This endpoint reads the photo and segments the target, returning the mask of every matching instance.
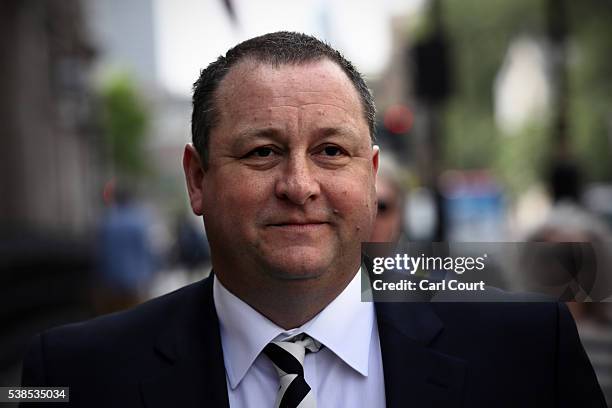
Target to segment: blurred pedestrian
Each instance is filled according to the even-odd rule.
[[[386,155],[380,162],[376,183],[377,214],[370,238],[370,242],[387,242],[398,243],[400,239],[404,240],[404,210],[406,194],[402,184],[401,175],[401,169],[396,160],[391,156]]]
[[[98,274],[97,285],[94,291],[94,302],[97,313],[101,314],[125,309],[140,303],[144,298],[146,287],[153,277],[154,265],[153,247],[147,230],[151,224],[148,214],[134,200],[130,191],[121,186],[114,188],[111,206],[101,220],[98,228],[97,243],[97,270]]]
[[[185,268],[189,274],[197,274],[203,268],[210,264],[210,255],[208,243],[204,231],[201,227],[201,221],[199,228],[193,220],[198,219],[183,213],[178,216],[176,223],[176,242],[175,246],[176,256],[176,260],[180,267]]]
[[[604,222],[569,201],[564,201],[553,208],[548,216],[528,237],[528,242],[538,242],[561,243],[560,251],[555,252],[560,259],[546,258],[546,273],[557,273],[557,276],[548,276],[547,279],[552,282],[566,282],[566,276],[573,276],[576,281],[588,281],[592,278],[590,293],[577,293],[576,298],[588,296],[580,301],[569,301],[567,304],[575,320],[581,340],[594,369],[609,406],[612,402],[612,308],[609,302],[612,298],[612,286],[611,255],[612,234]],[[580,256],[580,251],[571,251],[572,246],[576,249],[580,248],[580,243],[589,244],[595,259],[590,263]],[[584,280],[583,275],[589,273],[593,275]],[[529,274],[542,272],[527,269]],[[575,285],[568,284],[566,289],[572,289]],[[566,270],[568,266],[577,270]]]

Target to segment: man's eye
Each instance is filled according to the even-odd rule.
[[[328,156],[339,156],[343,154],[343,150],[336,146],[327,146],[323,149],[323,153]]]
[[[262,147],[255,149],[249,153],[249,156],[251,156],[263,158],[271,156],[274,152],[271,148],[267,147]]]

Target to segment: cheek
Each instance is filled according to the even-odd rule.
[[[338,179],[337,182],[329,184],[329,190],[332,197],[331,204],[341,218],[349,220],[354,224],[354,228],[358,230],[369,230],[375,217],[375,192],[372,181],[366,177],[348,177],[343,179]]]
[[[236,172],[230,177],[219,177],[211,188],[206,192],[207,199],[205,203],[205,208],[208,207],[209,213],[217,217],[221,220],[228,226],[233,226],[238,227],[245,222],[245,218],[251,218],[255,217],[260,209],[263,208],[266,201],[270,196],[270,182],[264,178],[241,174]]]

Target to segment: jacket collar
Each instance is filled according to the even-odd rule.
[[[160,358],[161,369],[150,378],[141,382],[141,389],[146,408],[158,408],[171,406],[192,407],[214,406],[219,407],[229,407],[226,379],[218,321],[214,306],[212,290],[212,277],[185,288],[185,297],[173,316],[169,317],[167,328],[158,338],[154,349]]]
[[[197,407],[209,406],[229,407],[226,378],[218,320],[214,305],[211,277],[186,288],[185,299],[175,313],[166,329],[158,338],[155,349],[160,358],[161,370],[140,384],[145,405],[150,408],[159,408],[168,406]],[[443,407],[452,405],[460,400],[463,392],[466,362],[435,350],[436,339],[444,335],[444,326],[429,302],[411,302],[407,303],[376,303],[375,307],[381,347],[387,408],[406,406],[406,402],[416,406]]]
[[[466,365],[466,361],[441,353],[435,349],[435,340],[444,335],[443,324],[434,311],[430,303],[408,302],[410,303],[376,303],[376,309],[382,357],[387,407],[403,407],[408,403],[413,406],[446,407],[456,405],[462,398]]]

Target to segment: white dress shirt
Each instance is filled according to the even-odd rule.
[[[268,343],[274,340],[282,340],[298,333],[304,332],[324,345],[319,352],[306,354],[304,363],[305,379],[313,391],[319,408],[332,407],[336,408],[385,407],[384,379],[378,331],[373,302],[361,302],[360,283],[360,272],[355,277],[337,298],[311,320],[298,328],[286,331],[269,320],[230,292],[214,276],[213,289],[214,301],[219,320],[230,407],[234,408],[253,407],[262,408],[274,406],[279,384],[278,376],[270,360],[261,352]]]

